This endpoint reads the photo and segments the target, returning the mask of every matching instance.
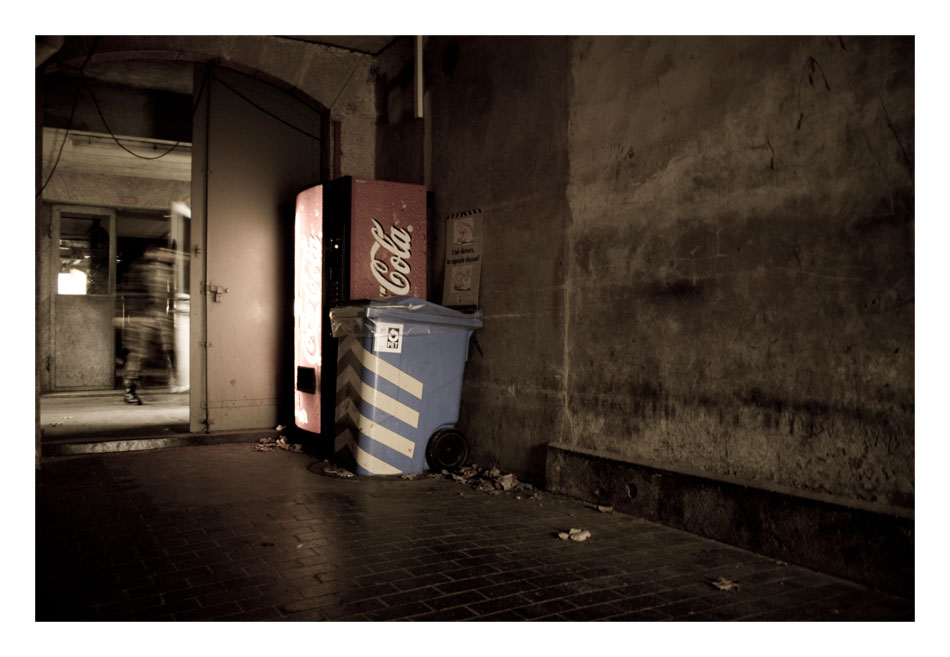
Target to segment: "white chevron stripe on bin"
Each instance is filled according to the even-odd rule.
[[[354,439],[352,432],[348,429],[346,429],[336,437],[335,443],[337,452],[344,447],[348,447],[351,451],[357,464],[358,465],[374,475],[393,475],[403,473],[399,469],[366,452],[360,448]]]
[[[364,416],[358,411],[350,398],[345,398],[336,408],[335,418],[337,422],[347,418],[351,425],[370,438],[412,459],[415,446],[414,442]]]
[[[337,375],[337,392],[339,397],[340,390],[349,383],[363,401],[413,427],[418,429],[419,412],[380,391],[363,381],[353,367],[349,365]]]
[[[421,400],[423,395],[423,382],[415,378],[364,349],[359,340],[353,336],[349,336],[341,342],[338,358],[338,362],[348,352],[352,352],[363,365],[363,366],[412,395]]]

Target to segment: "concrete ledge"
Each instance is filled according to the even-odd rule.
[[[774,491],[587,454],[552,445],[548,447],[546,463],[546,489],[596,504],[611,505],[617,510],[782,560],[912,598],[914,591],[914,522],[912,518],[851,507]]]
[[[50,440],[44,440],[42,444],[42,454],[43,458],[94,454],[149,450],[176,447],[238,443],[255,443],[262,437],[279,437],[279,431],[263,429],[254,431],[182,434],[155,436],[141,436],[111,439],[107,437],[92,437],[88,436]]]

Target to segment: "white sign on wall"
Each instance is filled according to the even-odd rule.
[[[451,215],[446,219],[446,263],[442,305],[452,307],[478,305],[482,243],[482,211],[478,209]]]

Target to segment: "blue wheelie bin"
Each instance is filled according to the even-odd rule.
[[[422,474],[426,469],[439,470],[463,465],[469,451],[465,438],[454,426],[458,420],[463,375],[472,332],[482,326],[481,313],[467,314],[413,297],[395,297],[387,299],[353,304],[330,309],[331,334],[339,339],[337,368],[334,452],[354,465],[358,475]]]

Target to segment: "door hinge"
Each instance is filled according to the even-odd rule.
[[[208,348],[213,346],[213,343],[209,342],[200,342],[200,346],[205,347],[203,348]]]
[[[201,253],[202,253],[201,248],[200,246],[196,245],[193,249],[193,255],[196,257],[200,257]]]
[[[228,293],[228,289],[208,282],[204,282],[201,287],[201,293],[203,294],[207,293],[212,295],[214,302],[219,302],[222,300],[218,296]]]

